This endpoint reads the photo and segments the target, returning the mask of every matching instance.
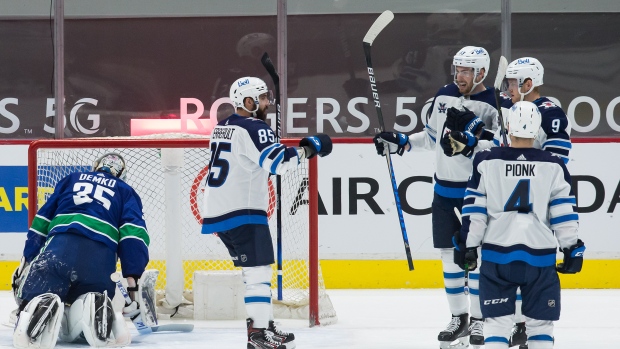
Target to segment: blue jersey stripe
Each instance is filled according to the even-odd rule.
[[[504,253],[482,249],[482,260],[499,264],[507,264],[516,261],[522,261],[536,267],[543,267],[552,266],[556,264],[555,254],[541,255],[539,256],[533,255],[525,251],[518,251],[520,250]]]
[[[268,220],[266,216],[260,215],[244,215],[230,218],[226,220],[220,221],[216,223],[205,223],[206,219],[203,220],[203,224],[201,234],[209,234],[213,233],[220,232],[232,229],[242,225],[253,224],[268,225]]]
[[[550,206],[552,206],[564,204],[571,204],[576,205],[576,200],[573,196],[572,198],[563,198],[552,200],[549,205]]]
[[[463,215],[468,214],[478,213],[482,214],[487,215],[487,211],[485,207],[475,206],[469,206],[465,207],[465,205],[462,209],[462,213]]]
[[[444,277],[444,278],[449,279],[453,279],[464,278],[465,274],[464,271],[462,272],[449,273],[445,272],[443,273]]]
[[[245,303],[271,303],[271,297],[270,297],[251,296],[248,297],[245,297]]]
[[[573,214],[569,214],[557,217],[551,218],[550,220],[550,224],[553,225],[559,224],[562,223],[569,221],[578,221],[578,214],[574,213]]]

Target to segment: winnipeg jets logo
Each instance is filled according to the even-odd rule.
[[[541,104],[540,106],[545,108],[546,109],[554,107],[556,107],[556,106],[553,102],[547,101],[542,103]]]
[[[439,103],[438,110],[439,113],[446,113],[447,108],[446,107],[446,103]]]

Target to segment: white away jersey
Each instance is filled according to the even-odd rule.
[[[211,156],[205,188],[202,233],[206,234],[228,230],[246,224],[267,224],[268,190],[268,174],[282,174],[299,164],[299,157],[296,149],[275,142],[274,133],[264,121],[250,117],[244,117],[234,114],[219,122],[212,132],[210,144]]]
[[[546,150],[558,155],[567,164],[569,160],[569,153],[572,148],[570,137],[571,128],[569,120],[563,110],[546,97],[541,97],[533,102],[538,108],[542,115],[541,127],[535,140],[534,148]],[[507,99],[502,104],[502,113],[505,120],[509,110],[513,104],[511,100]],[[495,146],[499,146],[501,142],[501,137],[499,129],[495,134],[493,142]],[[508,136],[507,140],[510,145],[510,140]]]
[[[558,242],[563,249],[577,243],[578,215],[575,210],[576,200],[571,190],[570,176],[562,160],[557,156],[542,150],[531,148],[494,147],[476,155],[473,163],[474,169],[469,182],[462,210],[463,218],[461,237],[468,247],[482,246],[482,260],[500,264],[504,264],[514,261],[523,261],[531,265],[541,267],[554,265],[556,260],[556,250]]]
[[[459,155],[449,157],[444,154],[441,146],[436,146],[436,142],[442,138],[445,132],[444,127],[447,115],[447,110],[452,107],[459,107],[463,106],[475,113],[485,124],[485,128],[494,131],[498,128],[497,113],[493,87],[471,96],[463,96],[456,85],[452,83],[445,86],[439,90],[429,110],[432,111],[424,130],[409,136],[412,148],[423,148],[429,150],[435,150],[436,168],[434,190],[439,195],[450,198],[463,198],[467,184],[467,180],[472,170],[472,159]],[[492,141],[480,140],[475,151],[483,150],[492,146]]]

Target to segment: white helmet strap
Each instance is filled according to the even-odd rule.
[[[525,82],[524,80],[523,84],[520,85],[518,89],[518,91],[520,95],[520,101],[523,101],[525,96],[530,93],[532,92],[535,87],[533,83],[532,85],[528,91],[524,93],[521,92],[521,88]]]
[[[243,103],[244,104],[240,107],[243,109],[254,116],[255,118],[256,116],[256,112],[257,112],[259,108],[259,104],[256,103],[256,101],[254,101],[256,106],[256,109],[252,111],[248,110],[245,106],[245,98],[251,98],[253,101],[252,97],[245,97]]]

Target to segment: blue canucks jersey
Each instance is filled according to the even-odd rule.
[[[121,261],[123,275],[142,275],[149,260],[148,247],[150,242],[143,214],[141,201],[136,191],[123,181],[105,172],[78,172],[66,176],[57,183],[53,193],[37,213],[28,232],[24,253],[25,258],[29,262],[35,257],[48,239],[57,234],[79,234],[103,243],[118,255]]]
[[[268,203],[268,174],[282,174],[300,164],[297,149],[275,142],[275,136],[272,130],[264,121],[251,117],[245,117],[234,114],[219,122],[212,132],[210,143],[211,155],[204,196],[202,233],[207,234],[229,230],[245,224],[255,224],[268,225],[267,211]]]
[[[462,241],[466,241],[467,247],[482,246],[481,260],[504,265],[513,261],[523,261],[533,266],[542,267],[555,265],[557,245],[563,248],[568,248],[577,242],[578,215],[575,210],[576,200],[572,192],[570,176],[560,157],[539,149],[527,148],[496,147],[479,153],[474,158],[473,169],[462,208],[463,224],[460,232]]]

